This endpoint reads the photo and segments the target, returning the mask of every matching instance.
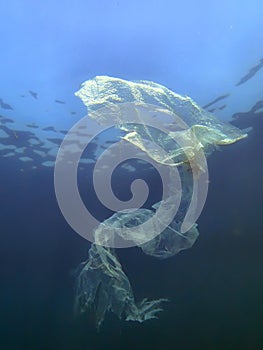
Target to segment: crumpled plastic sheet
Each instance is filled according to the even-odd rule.
[[[219,121],[210,113],[203,110],[190,98],[181,96],[158,84],[147,81],[132,82],[105,76],[99,76],[82,84],[81,88],[76,94],[88,108],[91,118],[97,118],[97,122],[103,125],[114,122],[122,130],[126,131],[125,139],[138,147],[157,162],[175,166],[184,166],[189,157],[194,156],[196,151],[196,142],[192,148],[190,142],[193,136],[198,139],[198,147],[201,147],[206,154],[210,154],[218,145],[227,145],[246,137],[244,133],[232,125]],[[152,208],[118,212],[102,223],[94,232],[95,240],[90,249],[88,260],[80,265],[76,283],[75,311],[79,313],[94,310],[98,329],[104,319],[107,311],[113,312],[121,319],[143,322],[149,319],[156,318],[156,314],[162,310],[162,304],[166,299],[136,301],[128,278],[123,271],[114,250],[102,245],[106,237],[110,240],[115,238],[115,228],[121,228],[121,235],[125,240],[127,228],[134,227],[152,217],[160,203],[156,203]],[[185,171],[183,179],[187,188],[183,193],[183,205],[179,209],[179,215],[158,235],[151,240],[138,246],[145,253],[160,259],[171,257],[180,251],[192,247],[199,234],[195,223],[190,230],[182,234],[180,228],[184,210],[191,192],[191,186],[192,182],[187,180],[191,175]],[[130,121],[125,113],[107,114],[96,113],[99,109],[109,107],[112,111],[119,103],[133,102],[140,111],[147,103],[159,109],[159,115],[167,120],[167,125],[171,128],[170,135],[165,135],[144,125],[139,125],[126,124]],[[154,149],[148,149],[147,138],[157,143],[167,150],[170,159],[166,162]],[[180,144],[187,140],[188,149],[182,149],[172,141],[173,132],[177,133],[176,138],[182,140]],[[180,123],[180,119],[190,127],[186,130],[183,124],[181,129],[173,131],[173,122]],[[137,234],[141,237],[148,234],[138,229]]]

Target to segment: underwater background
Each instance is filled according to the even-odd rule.
[[[263,287],[262,270],[263,266],[262,181],[263,93],[262,44],[263,40],[262,3],[258,1],[137,1],[39,1],[4,1],[0,3],[1,60],[0,71],[0,100],[1,224],[0,267],[1,275],[0,300],[1,306],[0,349],[161,349],[263,349],[262,325],[263,311],[262,299]],[[136,298],[141,299],[147,296],[152,299],[164,297],[170,299],[156,319],[142,323],[119,321],[115,315],[108,315],[97,333],[93,314],[73,318],[73,305],[76,267],[87,258],[89,243],[72,230],[60,212],[54,192],[54,162],[57,150],[66,131],[87,114],[86,108],[74,94],[83,82],[98,75],[106,75],[129,80],[149,80],[159,83],[180,94],[189,96],[219,119],[249,130],[247,138],[225,148],[221,147],[208,158],[209,178],[209,190],[206,203],[198,222],[200,235],[193,247],[169,259],[161,261],[143,254],[135,248],[117,250],[121,263],[132,284]],[[102,221],[107,215],[94,199],[93,210]],[[89,176],[88,167],[78,179],[83,187]],[[158,179],[149,175],[150,186],[156,189],[159,185]],[[120,173],[116,181],[124,192],[126,183]],[[96,147],[103,141],[98,139]]]

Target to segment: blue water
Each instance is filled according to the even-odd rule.
[[[0,150],[1,174],[1,190],[0,300],[1,306],[0,349],[6,350],[51,349],[62,350],[95,349],[263,349],[262,320],[263,315],[262,296],[263,289],[262,270],[263,227],[262,220],[262,163],[263,113],[252,114],[251,109],[262,98],[263,69],[242,85],[235,86],[263,56],[262,3],[258,1],[225,0],[220,2],[202,1],[177,2],[171,1],[105,1],[50,1],[40,2],[11,0],[0,3],[1,62],[0,69],[0,98],[14,109],[0,108],[0,130],[8,133],[8,139],[0,133],[0,145],[12,145],[16,148],[25,147],[24,155],[33,158],[35,166],[18,158],[20,154],[5,156],[10,150]],[[113,314],[104,321],[100,334],[95,331],[93,315],[73,319],[72,311],[74,288],[74,269],[86,258],[89,244],[73,231],[62,216],[55,198],[53,179],[53,166],[42,166],[42,159],[28,147],[33,135],[40,139],[53,138],[47,149],[56,144],[54,138],[62,139],[62,134],[41,129],[51,126],[58,130],[66,130],[87,113],[85,107],[74,94],[82,82],[97,75],[108,75],[130,80],[146,79],[161,83],[177,93],[191,96],[201,107],[219,96],[229,93],[229,97],[214,106],[219,107],[226,103],[226,108],[214,110],[215,117],[229,121],[234,113],[246,113],[247,125],[255,127],[246,139],[215,152],[208,160],[210,184],[208,197],[203,211],[198,221],[200,236],[193,248],[164,261],[160,261],[145,255],[135,248],[119,251],[120,260],[138,299],[165,297],[171,299],[158,319],[144,323],[119,322]],[[94,212],[103,220],[109,213],[94,202]],[[80,180],[83,187],[90,174],[84,172]],[[153,188],[158,182],[158,178],[150,177]],[[29,89],[38,93],[37,100],[30,94]],[[14,123],[4,123],[2,117],[10,118]],[[160,193],[154,192],[151,196],[153,203]],[[46,160],[54,161],[53,152]],[[33,122],[38,128],[27,127]],[[56,98],[66,104],[55,103]]]

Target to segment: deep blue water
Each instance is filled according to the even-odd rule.
[[[261,65],[263,53],[262,4],[261,0],[243,1],[238,0],[177,2],[170,0],[117,0],[79,0],[75,2],[64,0],[38,2],[30,0],[3,0],[0,4],[1,61],[0,68],[0,211],[1,233],[0,256],[0,350],[47,350],[162,349],[263,350],[262,320],[263,270],[262,176],[263,170],[262,142],[263,138],[262,87],[263,70]],[[229,121],[235,114],[234,124],[243,128],[254,127],[247,138],[231,146],[221,147],[208,158],[210,184],[207,201],[198,222],[200,235],[193,247],[169,259],[160,261],[144,254],[137,247],[118,251],[118,255],[134,289],[135,297],[139,300],[145,297],[152,299],[165,297],[169,299],[158,319],[140,324],[135,322],[121,322],[113,315],[107,315],[99,333],[95,330],[95,319],[93,313],[74,319],[72,310],[74,294],[74,272],[80,262],[87,258],[89,243],[72,230],[60,212],[54,192],[54,168],[41,165],[41,154],[32,153],[34,149],[41,152],[41,145],[32,143],[43,138],[51,139],[45,151],[46,160],[53,161],[56,153],[47,153],[59,145],[65,132],[87,113],[83,104],[74,95],[81,83],[98,75],[107,75],[130,80],[150,80],[164,85],[180,94],[190,96],[202,107],[218,97],[227,96],[210,107],[217,118]],[[160,195],[160,180],[154,172],[144,172],[151,189],[148,206],[158,200]],[[86,202],[101,221],[110,216],[110,212],[98,204],[94,194]],[[2,149],[11,145],[16,151],[25,146],[24,156],[33,157],[38,166],[32,169],[31,163],[19,160],[20,153],[5,157],[12,150]],[[120,189],[120,199],[131,194],[125,191],[130,179],[117,172],[115,185]],[[78,176],[84,195],[91,175],[87,168]],[[256,73],[246,81],[246,74]]]
[[[210,178],[211,182],[207,201],[199,222],[200,236],[193,248],[165,261],[156,260],[143,254],[135,247],[118,253],[135,290],[137,299],[146,296],[153,298],[165,296],[171,300],[165,307],[158,320],[150,321],[143,324],[119,322],[114,316],[109,316],[103,325],[100,333],[96,333],[92,317],[84,317],[74,320],[72,316],[72,307],[74,280],[69,272],[87,255],[87,242],[75,234],[68,226],[60,213],[55,199],[53,187],[53,170],[42,170],[35,172],[19,172],[16,162],[4,161],[1,170],[1,197],[6,200],[1,212],[2,241],[1,247],[1,340],[3,349],[103,349],[109,348],[170,349],[260,349],[263,341],[261,329],[263,309],[261,299],[263,290],[262,271],[262,252],[263,244],[261,215],[263,190],[261,184],[263,166],[260,160],[261,137],[252,136],[215,154],[209,159]]]

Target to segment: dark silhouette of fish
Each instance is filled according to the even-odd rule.
[[[254,113],[261,109],[263,109],[263,100],[258,101],[251,109],[250,112],[253,112]]]
[[[3,124],[10,123],[14,123],[14,121],[12,119],[4,117],[5,116],[0,116],[1,120],[0,118],[0,122]]]
[[[72,110],[71,114],[74,115],[77,113],[73,111]]]
[[[38,93],[35,92],[31,90],[29,90],[30,95],[31,94],[33,98],[38,99]]]
[[[5,102],[1,99],[0,100],[0,107],[3,109],[9,110],[13,110],[13,107]]]
[[[6,126],[5,125],[1,126],[2,131],[3,129],[9,136],[9,140],[11,140],[12,144],[15,139],[15,145],[18,147],[28,147],[29,143],[28,142],[29,139],[34,139],[39,141],[35,134],[30,131],[24,131],[16,129],[10,129]]]
[[[251,127],[253,127],[257,119],[257,116],[253,113],[247,112],[243,112],[245,113],[236,113],[232,116],[232,120],[229,122],[233,125],[241,129],[245,129]]]
[[[33,128],[37,128],[39,127],[35,124],[26,124],[27,127]]]
[[[263,67],[263,58],[261,58],[260,63],[250,69],[248,73],[240,79],[240,81],[235,85],[238,86],[242,84],[249,80],[253,77],[254,77],[257,72]]]
[[[224,105],[210,109],[209,108],[208,112],[212,113],[218,110],[224,110],[222,109],[226,108],[227,105],[225,103]]]
[[[65,104],[67,102],[60,100],[56,99],[55,102],[61,104]]]
[[[229,93],[222,95],[213,100],[201,108],[205,109],[209,107],[217,102],[222,100],[230,96],[230,94]]]
[[[41,129],[44,131],[52,131],[56,132],[55,128],[53,126],[49,126]]]
[[[209,109],[208,112],[212,113],[217,109],[215,108],[211,108],[213,109]]]
[[[238,127],[242,129],[245,129],[251,127],[253,128],[253,134],[256,135],[260,135],[260,133],[262,137],[263,123],[263,100],[259,100],[250,110],[251,111],[245,112],[235,113],[232,117],[231,124]]]

